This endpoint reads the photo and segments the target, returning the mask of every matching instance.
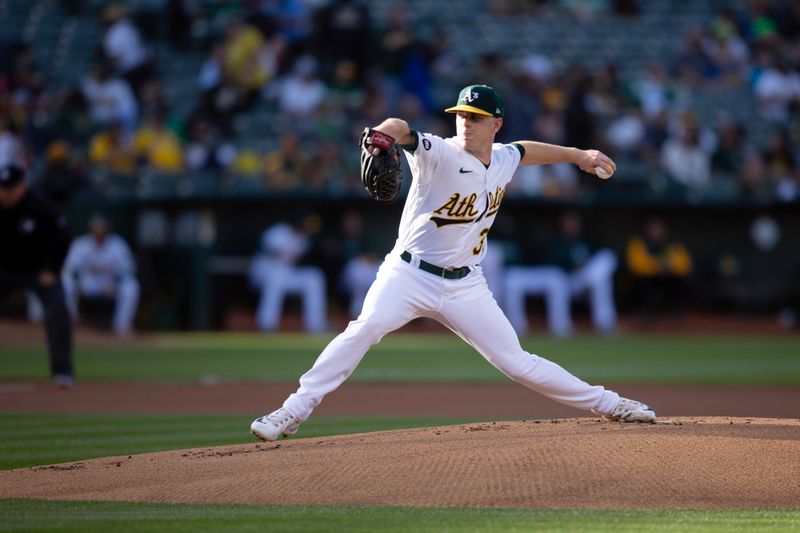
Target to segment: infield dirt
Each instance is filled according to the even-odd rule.
[[[0,498],[29,498],[201,503],[296,504],[363,504],[425,506],[648,508],[787,508],[800,506],[800,419],[712,418],[680,417],[649,425],[615,423],[597,418],[561,419],[484,423],[317,438],[293,439],[271,444],[246,444],[115,457],[0,472]]]

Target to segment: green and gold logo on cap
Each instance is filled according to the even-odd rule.
[[[445,112],[456,112],[460,111],[473,113],[500,118],[504,116],[505,105],[504,100],[500,93],[493,88],[485,85],[471,85],[461,89],[456,106],[447,108]]]

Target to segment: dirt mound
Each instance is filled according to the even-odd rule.
[[[367,504],[429,506],[652,508],[716,508],[797,507],[800,503],[800,419],[710,418],[677,418],[652,425],[622,424],[587,418],[485,423],[319,438],[293,439],[277,443],[237,445],[117,457],[0,472],[0,498],[37,498],[202,503],[297,504]]]

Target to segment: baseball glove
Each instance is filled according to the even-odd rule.
[[[373,129],[365,128],[359,143],[361,149],[360,172],[363,185],[372,198],[382,203],[392,203],[397,197],[399,193],[402,179],[398,146],[395,139],[388,135]]]

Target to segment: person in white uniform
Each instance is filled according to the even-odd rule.
[[[132,253],[124,239],[111,231],[109,223],[103,216],[93,215],[89,222],[89,233],[76,239],[71,245],[62,270],[63,283],[69,309],[76,322],[79,315],[79,299],[83,296],[91,298],[113,298],[116,303],[111,326],[117,335],[126,336],[132,331],[140,294],[140,287],[135,274],[136,268]]]
[[[544,266],[513,266],[507,268],[504,277],[504,308],[512,325],[520,335],[528,331],[528,323],[525,311],[525,300],[528,295],[545,295],[548,325],[551,332],[557,336],[564,337],[572,334],[571,302],[573,298],[586,294],[588,296],[593,322],[598,331],[605,334],[613,332],[616,326],[617,316],[613,296],[613,276],[617,266],[617,255],[609,248],[594,248],[582,234],[583,223],[579,213],[571,210],[564,213],[559,220],[560,228],[559,235],[548,244]]]
[[[611,173],[616,169],[613,161],[598,150],[582,150],[531,141],[519,141],[508,145],[493,142],[504,121],[505,101],[495,89],[484,85],[471,85],[462,89],[455,106],[444,111],[456,114],[456,136],[446,139],[412,130],[405,120],[389,118],[373,129],[393,137],[403,148],[413,176],[400,223],[396,245],[387,255],[366,297],[361,314],[322,351],[312,368],[301,377],[299,389],[288,397],[280,408],[253,421],[249,430],[259,439],[269,441],[294,433],[326,395],[338,388],[355,369],[369,348],[390,332],[419,317],[436,319],[474,347],[488,362],[516,382],[561,403],[622,421],[655,422],[655,412],[643,403],[621,397],[616,392],[584,382],[555,363],[523,350],[514,330],[490,292],[479,265],[488,247],[487,236],[503,199],[504,192],[517,166],[569,162],[594,175],[598,166]]]
[[[256,317],[257,327],[263,331],[275,331],[279,328],[284,300],[287,294],[297,294],[301,296],[303,308],[303,321],[305,330],[312,333],[319,333],[327,330],[326,319],[327,300],[325,278],[321,269],[314,266],[297,266],[298,261],[309,251],[311,244],[310,239],[303,227],[303,221],[298,218],[295,224],[280,222],[266,229],[262,235],[260,251],[251,265],[250,274],[251,281],[261,292]]]
[[[375,279],[380,265],[379,257],[370,251],[364,236],[364,224],[363,219],[359,212],[354,210],[347,210],[342,214],[341,223],[341,229],[342,239],[339,245],[343,265],[340,277],[340,283],[349,296],[348,312],[352,318],[357,318],[361,311],[367,293]]]

